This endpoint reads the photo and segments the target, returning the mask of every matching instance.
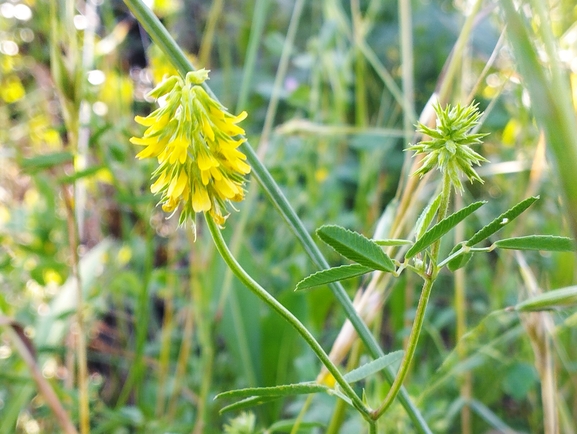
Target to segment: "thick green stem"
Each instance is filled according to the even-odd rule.
[[[205,214],[205,218],[208,227],[218,251],[225,262],[235,275],[246,287],[290,324],[301,336],[309,346],[315,353],[322,363],[333,376],[344,392],[351,400],[353,404],[367,420],[369,417],[370,411],[354,391],[338,369],[332,362],[324,350],[308,330],[294,315],[272,296],[247,273],[232,255],[227,246],[218,227],[210,215]]]

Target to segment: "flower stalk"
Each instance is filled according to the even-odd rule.
[[[444,110],[438,105],[434,107],[438,117],[435,129],[422,124],[418,125],[417,130],[430,138],[409,147],[416,154],[425,154],[420,167],[413,174],[422,177],[433,169],[438,169],[442,175],[442,187],[437,215],[437,223],[446,218],[448,214],[452,190],[462,193],[464,189],[460,178],[462,174],[471,181],[483,182],[472,166],[488,161],[469,146],[482,144],[481,139],[488,134],[471,132],[478,126],[481,114],[478,110],[478,103],[463,107],[457,105],[452,108],[449,104]],[[410,335],[407,343],[407,347],[396,377],[383,402],[373,413],[374,420],[380,418],[390,406],[396,397],[407,375],[416,350],[423,324],[430,295],[440,269],[438,262],[441,239],[437,239],[431,246],[428,254],[429,262],[418,266],[424,272],[416,272],[424,278],[423,285]]]
[[[205,213],[206,223],[219,253],[227,265],[238,279],[254,294],[276,312],[292,326],[301,336],[317,356],[331,374],[355,407],[365,419],[371,421],[370,416],[371,412],[357,395],[338,369],[333,363],[324,350],[305,326],[287,309],[254,280],[242,267],[231,253],[223,238],[220,230],[210,213]]]

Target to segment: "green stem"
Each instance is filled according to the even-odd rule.
[[[413,324],[404,356],[394,381],[388,393],[380,407],[373,414],[373,418],[378,420],[390,406],[398,394],[408,372],[414,356],[424,321],[426,311],[432,288],[436,280],[438,273],[437,261],[440,247],[440,239],[431,246],[431,257],[426,276],[419,300]],[[437,221],[443,220],[447,215],[449,207],[451,191],[451,183],[450,178],[446,172],[443,176],[443,189],[441,193],[441,201],[438,212]]]
[[[286,199],[268,171],[260,161],[247,140],[240,148],[245,154],[254,174],[268,198],[278,211],[295,235],[313,262],[321,269],[326,269],[330,267],[323,255]],[[175,68],[184,76],[194,68],[163,25],[147,6],[140,0],[124,0],[127,6],[154,41],[167,56]],[[372,357],[377,358],[385,355],[374,337],[355,309],[342,284],[339,282],[328,285],[337,300],[343,308],[347,317],[356,331]],[[421,433],[432,433],[423,417],[413,403],[405,389],[401,388],[399,396],[400,401],[410,418]],[[388,382],[392,384],[395,374],[390,367],[384,370],[384,374]],[[203,82],[203,87],[214,99],[218,100],[207,85]]]
[[[331,373],[346,395],[351,399],[352,403],[361,413],[365,419],[369,417],[370,411],[354,391],[320,345],[305,326],[287,309],[273,297],[247,273],[232,255],[225,242],[219,229],[213,219],[209,214],[205,214],[205,219],[217,249],[225,262],[235,275],[246,287],[290,324],[302,337],[327,369]]]
[[[422,290],[410,335],[408,341],[406,351],[394,381],[385,399],[379,408],[373,414],[374,419],[379,419],[389,407],[397,396],[407,374],[414,355],[420,334],[424,320],[426,309],[434,280],[430,278],[426,280]]]

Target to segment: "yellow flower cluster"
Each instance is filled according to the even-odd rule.
[[[237,149],[246,139],[242,138],[233,138],[246,132],[236,124],[247,117],[246,111],[237,116],[230,115],[224,107],[209,96],[200,84],[208,78],[208,71],[203,69],[188,73],[184,80],[177,76],[171,76],[163,81],[148,94],[159,101],[160,107],[146,117],[136,116],[135,121],[147,128],[142,138],[134,137],[129,140],[134,144],[146,147],[137,154],[137,158],[157,158],[159,166],[153,173],[154,182],[151,187],[152,192],[161,196],[162,209],[167,212],[174,212],[181,207],[180,224],[190,219],[195,222],[195,212],[209,212],[217,224],[223,225],[228,215],[227,206],[231,201],[238,202],[244,199],[244,176],[250,172],[250,166],[245,162],[246,156]]]

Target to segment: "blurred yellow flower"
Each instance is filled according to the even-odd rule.
[[[152,192],[161,194],[162,209],[166,212],[173,212],[181,208],[180,225],[190,219],[194,224],[196,212],[208,212],[220,226],[224,223],[228,215],[228,206],[231,201],[238,202],[244,199],[244,176],[250,172],[250,166],[245,162],[246,156],[237,149],[245,140],[243,137],[236,139],[234,137],[245,133],[237,124],[247,117],[246,112],[234,117],[219,103],[209,96],[200,85],[208,78],[208,71],[204,69],[188,73],[184,80],[177,76],[168,77],[148,94],[159,101],[159,108],[146,117],[136,116],[135,121],[147,128],[142,137],[132,137],[130,141],[145,148],[137,154],[137,158],[156,158],[160,166],[153,172]]]

